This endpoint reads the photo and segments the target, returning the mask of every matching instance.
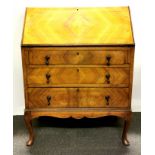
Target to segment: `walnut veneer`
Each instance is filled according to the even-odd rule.
[[[27,8],[25,18],[22,42],[22,56],[24,80],[25,100],[25,122],[29,132],[29,139],[27,143],[28,146],[32,145],[34,141],[34,137],[32,125],[32,119],[42,116],[48,116],[62,118],[67,118],[72,117],[78,119],[85,117],[94,118],[108,116],[115,116],[123,118],[125,122],[122,137],[122,141],[124,145],[129,145],[129,141],[127,139],[127,132],[131,117],[131,101],[133,72],[134,50],[134,44],[132,28],[129,9],[128,7],[113,7],[111,8],[31,8]]]

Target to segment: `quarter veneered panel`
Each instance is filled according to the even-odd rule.
[[[28,91],[29,107],[32,108],[62,108],[67,107],[65,108],[78,107],[85,107],[89,108],[93,107],[97,107],[114,108],[121,107],[123,108],[128,107],[128,100],[129,94],[128,96],[129,91],[128,88],[41,88],[29,88]]]
[[[29,108],[44,108],[61,107],[77,107],[77,94],[76,89],[72,88],[41,88],[29,88],[28,91],[28,98]]]
[[[32,67],[28,69],[28,85],[39,86],[50,86],[54,84],[108,84],[115,85],[124,84],[128,85],[129,81],[129,68],[115,68],[89,67],[80,67],[59,67],[55,68],[49,67],[42,67],[38,68],[36,67]]]
[[[108,63],[111,65],[127,64],[127,50],[123,50],[115,49],[112,50],[107,48],[108,49],[102,49],[102,48],[94,50],[82,50],[76,49],[72,50],[66,49],[62,50],[49,48],[33,48],[29,50],[29,61],[31,65],[67,65],[71,64],[76,65],[76,64],[87,65],[89,64],[94,65],[107,65]],[[108,62],[108,57],[110,57],[110,59]]]
[[[81,88],[79,91],[78,97],[79,99],[79,107],[114,107],[128,107],[129,101],[128,103],[129,92],[128,88]]]
[[[132,33],[130,17],[129,11],[128,7],[109,7],[105,8],[78,8],[80,9],[74,8],[27,8],[27,10],[23,35],[23,39],[22,44],[25,45],[36,45],[40,44],[45,45],[85,45],[108,44],[134,44]]]

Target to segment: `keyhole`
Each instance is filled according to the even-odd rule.
[[[77,72],[79,72],[79,69],[77,69]]]
[[[77,55],[79,55],[79,52],[77,52]]]

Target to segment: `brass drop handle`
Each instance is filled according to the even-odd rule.
[[[45,64],[48,65],[49,65],[50,56],[49,58],[49,56],[45,56]]]
[[[51,103],[50,104],[51,99],[51,96],[47,96],[47,101],[49,106]]]
[[[106,104],[107,105],[109,105],[110,96],[105,96]]]
[[[110,84],[110,73],[106,73],[106,75],[105,75],[107,83]]]
[[[108,67],[110,64],[111,56],[106,56],[107,63]]]
[[[48,72],[46,75],[47,83],[47,85],[50,81],[50,78],[51,76]]]

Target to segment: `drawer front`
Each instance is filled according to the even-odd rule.
[[[28,95],[29,107],[32,108],[50,108],[77,107],[88,107],[86,108],[92,107],[96,107],[115,108],[120,107],[124,108],[129,106],[128,98],[128,94],[129,92],[128,88],[29,88],[28,91]]]
[[[79,92],[78,96],[79,100],[79,104],[78,102],[79,107],[114,107],[128,107],[128,96],[129,92],[128,88],[82,88],[78,90],[80,91]]]
[[[28,85],[41,86],[49,86],[57,84],[101,84],[115,85],[124,84],[128,85],[129,81],[129,68],[116,68],[90,67],[78,67],[80,68],[74,67],[59,67],[55,68],[51,67],[43,67],[39,68],[35,67],[32,67],[28,69]]]
[[[108,49],[90,50],[59,50],[47,49],[42,48],[40,49],[31,49],[29,52],[29,63],[32,65],[56,65],[77,64],[90,65],[88,64],[97,65],[113,65],[126,64],[127,62],[127,50],[112,50]]]
[[[75,88],[28,88],[28,96],[29,108],[44,108],[61,107],[77,107],[77,92]]]

